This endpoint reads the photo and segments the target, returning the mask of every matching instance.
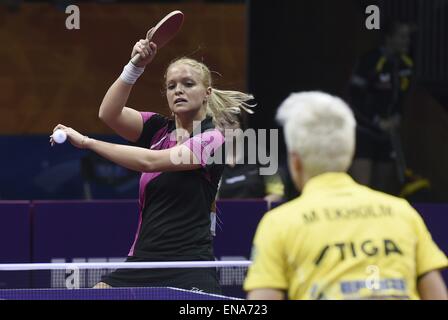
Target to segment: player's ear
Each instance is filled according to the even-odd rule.
[[[212,92],[212,88],[211,87],[207,87],[206,92],[206,94],[203,100],[203,104],[207,104],[207,103],[209,100],[210,96]]]
[[[303,173],[303,163],[301,159],[300,155],[295,152],[289,152],[288,157],[288,162],[290,174],[295,186],[298,190],[302,189],[304,184]]]
[[[301,172],[303,170],[303,166],[301,158],[296,152],[291,152],[290,155],[291,169],[295,171],[297,173]]]

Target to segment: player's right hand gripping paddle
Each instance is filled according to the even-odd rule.
[[[171,12],[158,22],[156,26],[150,29],[147,33],[146,37],[150,42],[154,42],[157,46],[158,49],[162,47],[168,43],[176,34],[180,29],[183,23],[184,15],[181,11],[177,10]],[[136,54],[131,60],[134,65],[140,60],[140,55]]]

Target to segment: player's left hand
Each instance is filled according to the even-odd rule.
[[[67,135],[67,138],[70,143],[74,146],[78,148],[85,148],[85,143],[87,139],[90,139],[86,136],[81,134],[75,130],[71,128],[61,124],[58,124],[53,130],[53,132],[59,129],[63,130]],[[51,136],[50,138],[50,142],[51,146],[54,146],[55,142]]]

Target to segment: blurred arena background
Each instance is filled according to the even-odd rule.
[[[247,89],[255,94],[261,111],[251,118],[251,126],[257,128],[274,128],[273,115],[280,101],[291,91],[318,89],[346,97],[349,80],[357,57],[375,47],[380,42],[380,32],[365,29],[365,7],[370,4],[380,5],[382,18],[405,18],[419,26],[413,40],[412,53],[416,64],[417,83],[406,104],[402,136],[406,160],[412,169],[431,182],[431,201],[448,202],[448,149],[445,142],[448,137],[448,103],[446,87],[448,77],[447,20],[447,2],[442,0],[380,1],[346,0],[335,2],[326,0],[308,1],[79,1],[82,23],[79,30],[67,30],[65,26],[67,1],[7,1],[0,4],[0,37],[4,44],[0,49],[1,60],[0,83],[0,141],[2,168],[9,168],[1,174],[0,199],[62,199],[97,198],[128,198],[135,194],[135,175],[67,146],[52,150],[47,143],[47,137],[55,123],[67,123],[83,132],[116,141],[110,130],[97,118],[98,108],[105,91],[120,71],[133,43],[145,34],[148,23],[177,8],[185,11],[186,21],[181,33],[165,48],[151,67],[151,74],[146,74],[131,95],[129,105],[143,110],[148,109],[165,114],[167,109],[162,90],[164,67],[176,57],[186,55],[201,59],[223,76],[215,77],[220,86]],[[86,180],[92,190],[86,190]]]
[[[170,44],[163,48],[133,91],[128,104],[134,108],[168,114],[163,89],[163,72],[171,60],[184,55],[204,61],[215,73],[219,87],[247,91],[255,95],[259,110],[250,120],[250,126],[256,128],[275,128],[274,115],[279,104],[291,91],[320,90],[347,98],[347,89],[357,57],[377,46],[380,40],[380,32],[365,29],[366,5],[378,4],[383,18],[405,19],[419,26],[412,40],[412,54],[416,68],[416,84],[406,101],[401,136],[407,165],[430,183],[424,202],[412,202],[419,208],[438,245],[448,254],[448,237],[445,232],[448,220],[448,1],[444,0],[400,0],[226,1],[211,0],[133,1],[0,1],[0,168],[0,263],[19,262],[73,262],[120,261],[127,253],[135,230],[139,174],[119,167],[89,152],[76,149],[67,144],[51,148],[47,139],[56,123],[65,123],[89,135],[113,142],[125,143],[98,119],[98,108],[107,89],[120,73],[129,58],[132,45],[145,35],[148,24],[161,18],[166,13],[179,8],[186,16],[182,30]],[[259,220],[270,205],[263,200],[245,201],[220,201],[222,231],[217,232],[215,248],[219,260],[249,260],[253,233]],[[80,30],[67,30],[65,9],[71,3],[80,7],[81,21]],[[0,278],[0,287],[28,287],[34,280],[31,275]],[[229,294],[238,296],[231,286],[241,284],[242,276],[238,272],[229,281]],[[100,230],[105,213],[112,222],[108,230]],[[284,146],[280,140],[280,162],[285,162]]]

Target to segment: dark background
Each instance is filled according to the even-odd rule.
[[[381,40],[382,30],[368,30],[365,26],[365,21],[368,16],[364,11],[368,5],[377,5],[380,10],[382,27],[385,21],[399,20],[407,22],[416,28],[411,40],[411,55],[415,63],[414,89],[410,92],[404,107],[402,138],[404,151],[408,166],[431,181],[432,189],[431,201],[448,201],[448,148],[446,142],[448,138],[448,40],[448,2],[435,0],[424,1],[408,0],[365,1],[361,0],[318,0],[314,1],[249,1],[248,87],[254,94],[259,104],[259,111],[251,119],[251,125],[257,128],[275,128],[276,124],[274,120],[276,108],[291,92],[311,90],[319,90],[340,96],[349,102],[348,89],[350,77],[358,57],[378,46]],[[285,159],[285,147],[282,142],[280,155]]]

